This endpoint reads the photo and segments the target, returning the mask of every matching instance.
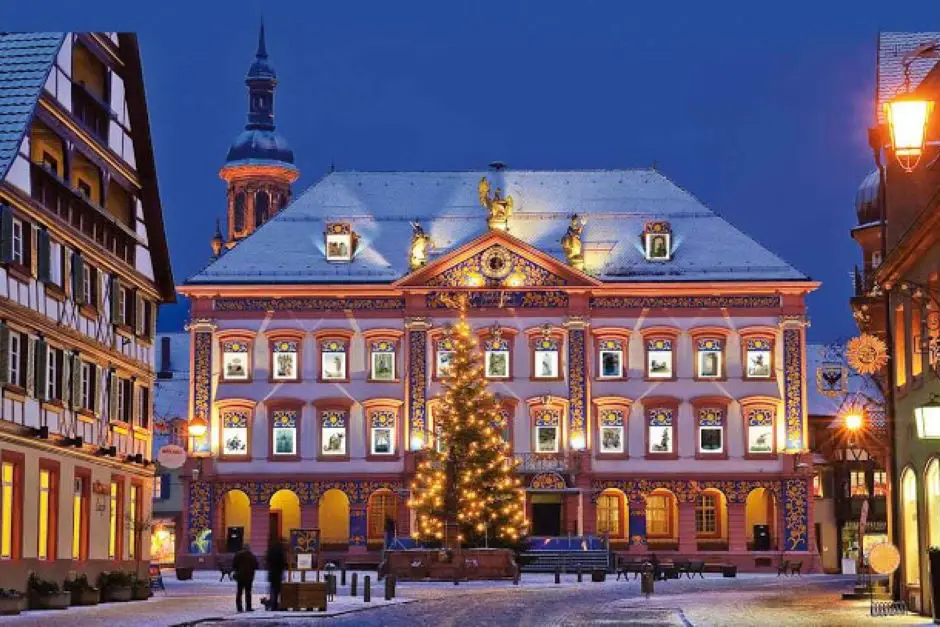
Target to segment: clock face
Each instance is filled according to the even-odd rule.
[[[481,257],[481,271],[486,277],[494,279],[501,279],[507,276],[510,272],[512,268],[511,263],[511,256],[508,250],[500,246],[495,246],[486,250]]]

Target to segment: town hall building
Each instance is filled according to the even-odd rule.
[[[262,36],[247,81],[250,97],[248,124],[231,149],[220,174],[228,186],[227,225],[214,235],[212,262],[177,289],[191,300],[190,421],[206,429],[189,440],[191,459],[183,473],[184,508],[177,563],[209,565],[247,541],[257,551],[295,527],[319,527],[324,549],[345,557],[379,551],[386,519],[394,518],[398,536],[409,536],[414,519],[405,502],[420,451],[436,445],[436,413],[453,354],[448,332],[458,297],[466,296],[490,388],[500,399],[508,441],[526,487],[526,511],[532,537],[589,536],[608,538],[615,552],[709,558],[754,570],[784,552],[818,569],[811,499],[812,466],[807,461],[805,298],[818,284],[754,241],[655,169],[531,171],[494,164],[478,172],[330,172],[293,199],[291,187],[298,175],[293,153],[274,125],[275,74]]]

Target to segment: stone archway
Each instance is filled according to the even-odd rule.
[[[281,489],[272,495],[269,505],[269,533],[272,538],[279,538],[285,541],[289,539],[290,530],[301,527],[300,499],[293,490]]]
[[[902,472],[900,484],[901,490],[900,508],[901,518],[901,549],[904,582],[907,586],[920,584],[920,563],[917,490],[917,480],[914,471],[909,467]]]
[[[320,497],[318,517],[321,534],[321,542],[325,545],[347,545],[349,541],[350,519],[350,506],[349,499],[343,491],[336,489],[329,489]]]
[[[241,528],[241,544],[248,543],[251,537],[251,502],[249,496],[242,490],[235,489],[225,492],[221,500],[222,514],[222,549],[225,553],[237,550],[240,546],[229,545],[230,530]]]
[[[745,528],[748,550],[777,550],[777,506],[775,494],[766,488],[760,487],[752,490],[748,493],[745,503]],[[766,541],[764,537],[765,530],[768,535]]]

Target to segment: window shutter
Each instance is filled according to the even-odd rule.
[[[36,245],[37,239],[35,233],[36,229],[25,221],[23,224],[23,234],[24,240],[23,244],[24,254],[24,263],[30,272],[31,276],[37,277],[37,262]]]
[[[8,205],[0,204],[0,262],[11,262],[13,257],[13,238],[12,234],[13,226],[13,214],[12,210]]]
[[[8,326],[5,321],[0,321],[0,378],[2,378],[2,383],[7,383],[9,380],[9,362],[10,356],[9,352],[10,336],[10,331]]]
[[[25,345],[22,349],[25,355],[25,384],[24,386],[28,395],[35,396],[35,367],[36,361],[35,356],[35,352],[36,339],[29,336],[23,336],[26,338]]]
[[[71,274],[72,268],[72,251],[63,244],[60,249],[61,263],[62,264],[61,268],[62,272],[60,278],[64,291],[67,297],[71,297],[74,290],[74,287]]]
[[[62,402],[65,407],[70,406],[72,388],[70,376],[71,356],[68,351],[62,351],[61,356],[61,366],[58,374],[60,379],[59,386],[60,394]]]
[[[37,242],[38,253],[37,260],[37,275],[39,280],[45,283],[51,283],[51,243],[49,233],[47,229],[44,227],[38,231]]]
[[[83,285],[83,267],[84,263],[81,254],[75,250],[71,256],[71,272],[72,294],[74,302],[79,305],[85,304]]]
[[[110,287],[111,309],[111,315],[112,323],[119,325],[125,324],[122,308],[120,306],[120,292],[121,288],[119,275],[111,275]]]
[[[93,396],[93,409],[95,414],[99,416],[101,415],[102,408],[101,379],[101,374],[102,368],[96,365],[91,368],[90,374],[94,377],[91,383],[91,393]]]
[[[145,312],[144,309],[144,300],[139,292],[135,292],[135,313],[136,320],[135,329],[135,333],[139,336],[143,335],[144,329]]]
[[[170,486],[171,484],[170,479],[170,475],[166,473],[160,475],[161,487],[161,500],[167,500],[170,495]]]
[[[46,398],[47,388],[46,382],[48,375],[48,343],[41,337],[35,341],[35,388],[34,393],[35,397],[41,400],[50,400]]]
[[[101,272],[92,266],[90,269],[90,275],[92,286],[92,293],[93,303],[92,303],[99,312],[103,312],[103,300],[101,286]]]
[[[141,391],[132,377],[129,384],[125,383],[129,394],[125,394],[124,402],[127,409],[124,416],[129,424],[139,425],[137,413],[138,403],[138,396]]]
[[[82,362],[79,353],[72,353],[71,384],[71,406],[73,410],[79,410],[82,406]]]
[[[155,302],[150,302],[149,311],[149,339],[152,343],[155,339],[155,335],[157,315],[158,307]]]
[[[119,380],[114,369],[113,368],[108,371],[108,421],[115,421],[118,411],[118,395],[117,388],[119,384]]]

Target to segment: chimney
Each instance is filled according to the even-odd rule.
[[[506,163],[499,161],[494,161],[489,164],[489,168],[494,171],[498,172],[503,170],[507,168]]]
[[[160,338],[161,342],[160,368],[157,376],[161,379],[168,379],[173,377],[170,368],[171,359],[170,336],[164,336]]]

